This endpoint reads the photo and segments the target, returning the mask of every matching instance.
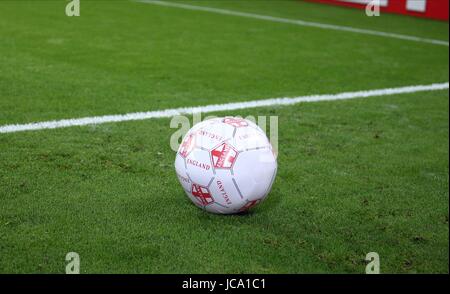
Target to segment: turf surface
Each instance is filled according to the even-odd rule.
[[[375,251],[381,255],[381,272],[448,272],[448,90],[350,101],[315,103],[284,107],[253,109],[216,115],[279,115],[279,172],[270,197],[250,214],[224,217],[207,214],[193,206],[185,196],[176,179],[173,168],[174,153],[169,149],[169,138],[174,130],[169,128],[169,119],[153,120],[0,135],[0,272],[65,272],[65,253],[73,251],[80,253],[82,273],[218,273],[364,272],[366,252]],[[448,47],[310,28],[124,1],[82,1],[82,17],[70,19],[64,15],[65,1],[0,1],[0,124],[22,123],[46,120],[278,97],[372,89],[448,81]],[[448,39],[448,23],[389,15],[368,19],[359,11],[295,1],[188,1],[193,4],[394,32],[439,39]]]

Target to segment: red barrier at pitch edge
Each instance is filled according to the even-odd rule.
[[[445,21],[449,21],[449,0],[379,0],[381,12],[399,14]],[[323,3],[356,8],[365,9],[366,5],[373,0],[306,0],[306,1]]]

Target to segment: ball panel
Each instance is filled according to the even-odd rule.
[[[266,197],[267,197],[271,190],[275,180],[278,168],[277,167],[276,165],[274,172],[273,170],[273,173],[272,178],[270,182],[270,184],[269,184],[264,196],[263,195],[262,201],[264,201]]]
[[[176,155],[175,164],[175,168],[178,179],[181,185],[185,191],[190,192],[191,190],[191,184],[192,184],[187,173],[186,172],[185,159],[179,154]]]
[[[186,158],[195,147],[196,142],[196,138],[195,133],[188,133],[184,138],[182,142],[179,147],[178,152],[177,152],[181,157]]]
[[[211,204],[215,202],[215,200],[208,187],[207,186],[203,186],[195,183],[192,183],[191,193],[190,193],[194,198],[196,203],[202,206],[206,206]]]
[[[270,143],[265,135],[259,131],[251,127],[247,127],[241,128],[236,129],[236,132],[233,138],[232,143],[239,151],[243,151],[253,149],[269,147]]]
[[[256,206],[263,201],[261,200],[254,200],[252,201],[247,201],[243,206],[239,208],[238,212],[243,212],[247,211]]]
[[[265,148],[263,149],[251,150],[240,153],[233,169],[234,178],[244,198],[249,201],[259,200],[265,197],[271,184],[274,173],[277,167],[276,161],[273,154],[269,148]]]
[[[256,130],[262,134],[262,135],[266,136],[265,132],[255,123],[253,121],[247,120],[248,122],[248,127],[251,128],[255,129]]]
[[[210,124],[197,130],[196,134],[197,140],[197,146],[206,149],[210,150],[219,144],[232,138],[233,137],[234,129],[232,126],[218,122],[220,123],[216,123]]]
[[[222,142],[217,146],[215,147],[210,151],[211,155],[212,162],[214,169],[224,169],[231,170],[236,160],[239,153],[238,152],[236,148],[231,144],[227,142]]]
[[[220,214],[230,214],[235,212],[229,209],[230,208],[224,207],[222,206],[217,203],[212,203],[214,204],[204,207],[205,210],[211,213]]]
[[[209,183],[214,176],[211,161],[210,155],[208,151],[196,148],[186,157],[186,172],[191,180],[195,183],[207,187]]]
[[[216,203],[222,206],[223,210],[226,210],[227,213],[234,213],[237,209],[241,207],[244,202],[239,193],[234,183],[232,178],[228,172],[222,171],[221,173],[217,174],[210,186],[210,190],[216,200]]]

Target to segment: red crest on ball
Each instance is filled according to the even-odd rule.
[[[195,145],[195,136],[194,134],[190,134],[185,138],[180,147],[179,153],[182,157],[186,158],[193,149]]]
[[[225,118],[224,118],[222,122],[233,126],[236,127],[244,127],[248,126],[248,124],[246,120],[241,118],[229,117]]]
[[[213,197],[212,197],[210,192],[207,187],[201,186],[197,184],[192,184],[192,194],[203,206],[213,203],[214,201]]]
[[[217,168],[230,169],[233,165],[235,161],[238,154],[238,153],[231,145],[226,143],[222,143],[211,151],[214,167]]]

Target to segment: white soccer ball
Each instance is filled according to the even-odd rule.
[[[254,123],[245,119],[234,117],[226,117],[207,120],[197,124],[189,130],[180,146],[175,159],[175,167],[179,182],[192,202],[197,206],[209,212],[221,214],[229,214],[243,212],[262,202],[269,194],[277,172],[277,161],[272,146],[264,132]]]

